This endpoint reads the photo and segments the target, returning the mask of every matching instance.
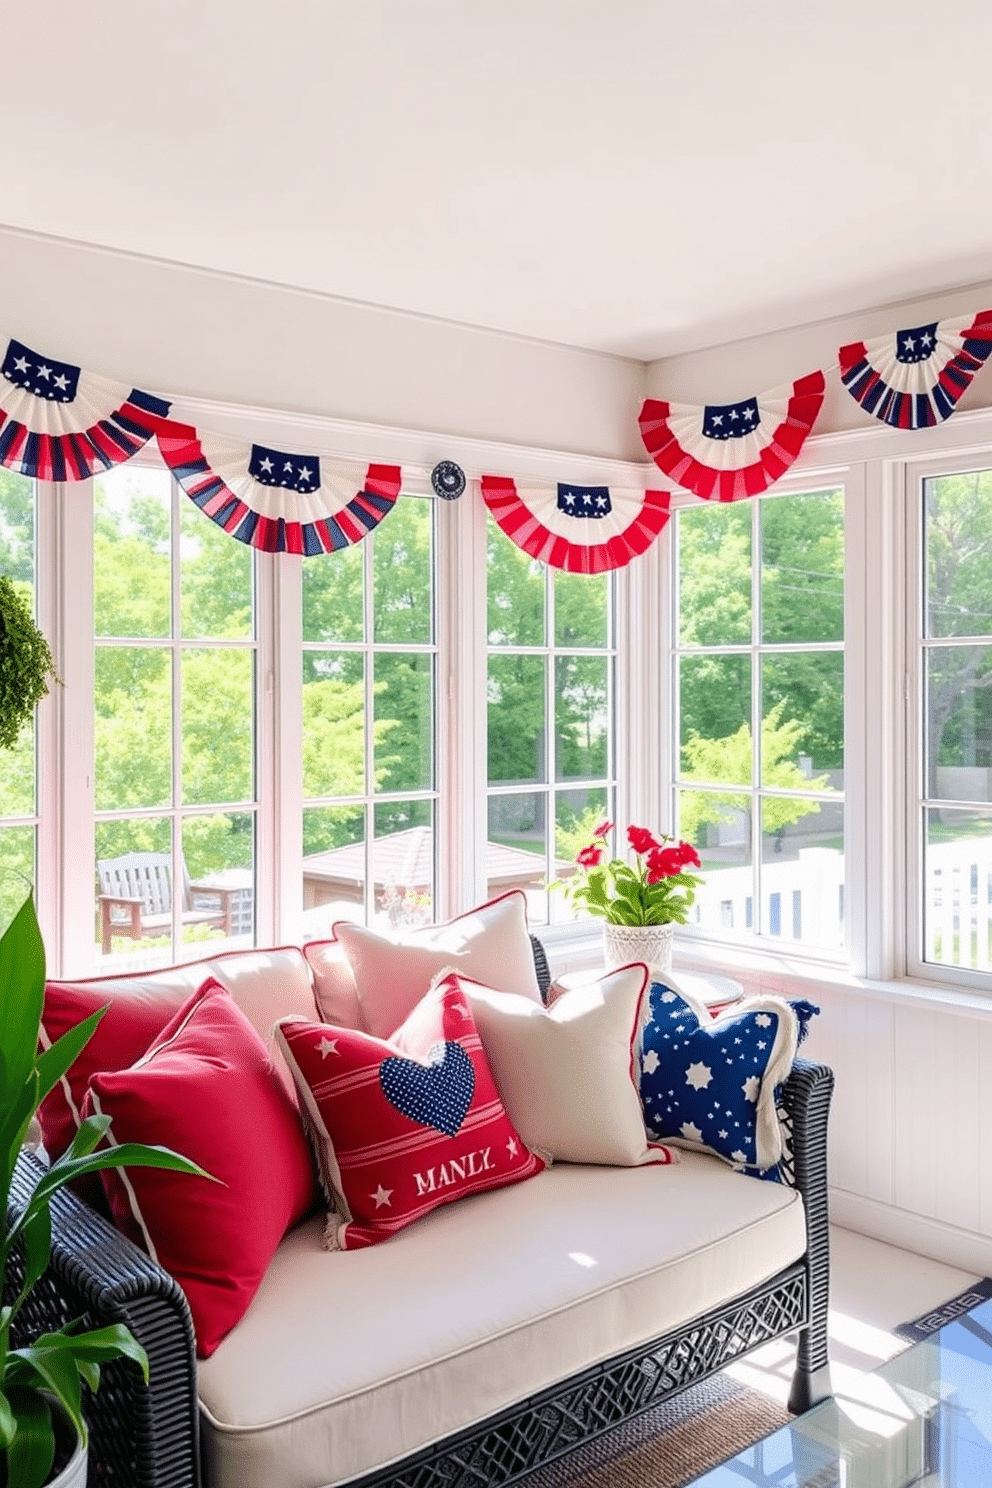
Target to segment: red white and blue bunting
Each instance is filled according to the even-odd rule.
[[[639,420],[643,443],[657,466],[683,487],[704,499],[728,502],[760,494],[787,471],[798,455],[820,411],[825,391],[824,374],[819,370],[787,386],[733,403],[694,406],[647,398],[642,407]]]
[[[0,369],[0,464],[23,475],[56,482],[83,480],[125,462],[138,452],[167,419],[170,403],[87,372],[77,366],[38,354],[18,340],[9,339]]]
[[[205,514],[236,539],[266,552],[288,552],[308,556],[333,552],[360,541],[390,512],[399,494],[402,473],[399,466],[376,464],[364,465],[327,455],[291,453],[258,443],[251,444],[174,423],[159,431],[158,440],[163,457],[190,498]]]
[[[992,350],[992,311],[986,310],[975,316],[966,316],[902,330],[866,342],[861,341],[841,347],[838,354],[841,381],[862,408],[881,421],[900,429],[930,428],[946,420]]]
[[[519,548],[552,567],[576,573],[597,574],[622,567],[649,547],[669,519],[670,493],[660,490],[620,490],[609,486],[527,482],[483,474],[480,484],[484,501],[498,525]]]

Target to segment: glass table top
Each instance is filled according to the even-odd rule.
[[[693,1482],[695,1488],[884,1488],[992,1488],[992,1303],[990,1299],[863,1377],[855,1398],[832,1398]]]

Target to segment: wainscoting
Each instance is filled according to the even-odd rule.
[[[807,997],[821,1008],[802,1051],[835,1069],[836,1087],[831,1117],[830,1175],[833,1221],[840,1225],[981,1275],[992,1275],[992,1006],[962,1006],[962,1000],[940,992],[924,996],[918,988],[873,987],[749,971],[723,963],[711,970],[738,978],[749,992],[766,991],[790,997]]]

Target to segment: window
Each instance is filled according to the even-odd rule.
[[[572,917],[560,898],[548,895],[544,885],[570,869],[575,853],[589,841],[595,826],[614,813],[615,779],[613,712],[615,653],[613,638],[614,579],[607,575],[591,577],[547,569],[511,543],[491,520],[487,523],[488,667],[487,679],[488,833],[486,856],[487,891],[492,896],[516,886],[526,890],[532,924]]]
[[[434,502],[404,495],[386,520],[357,546],[305,562],[302,578],[303,642],[303,897],[305,930],[310,937],[328,933],[335,918],[363,919],[380,928],[403,929],[432,920],[436,882],[435,853],[436,828],[435,703]]]
[[[916,949],[925,964],[988,972],[992,964],[992,469],[984,468],[924,476],[921,480],[922,582],[918,587],[916,676],[922,746],[915,816],[922,889],[921,943]]]
[[[26,886],[35,881],[38,820],[38,795],[36,781],[36,722],[24,726],[13,749],[0,749],[0,926],[4,925],[26,896]],[[36,572],[36,495],[33,481],[0,468],[0,574],[9,579],[35,612],[37,591]]]
[[[256,766],[256,633],[253,553],[200,514],[164,468],[126,464],[93,482],[94,625],[95,639],[93,713],[98,954],[103,965],[155,965],[208,954],[208,950],[253,943],[257,809]]]
[[[674,517],[677,584],[672,687],[675,710],[674,817],[679,835],[697,845],[706,878],[693,908],[699,928],[721,937],[757,936],[837,953],[844,941],[844,493],[840,488],[766,496],[736,505],[697,504],[680,508]]]

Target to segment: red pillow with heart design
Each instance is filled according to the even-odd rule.
[[[469,1007],[453,974],[439,979],[388,1042],[357,1030],[286,1017],[276,1025],[276,1039],[297,1082],[302,1112],[311,1129],[325,1186],[336,1210],[329,1218],[325,1241],[330,1249],[355,1249],[378,1243],[439,1206],[477,1192],[515,1182],[540,1172],[546,1164],[526,1147],[501,1103]]]

